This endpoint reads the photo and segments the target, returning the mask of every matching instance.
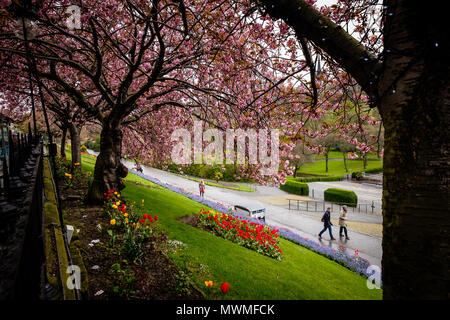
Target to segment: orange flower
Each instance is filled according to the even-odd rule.
[[[205,281],[205,286],[208,287],[212,287],[213,285],[213,281]]]

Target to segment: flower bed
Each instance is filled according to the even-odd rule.
[[[144,213],[144,202],[140,205],[129,204],[127,208],[119,193],[113,190],[110,190],[104,194],[106,199],[104,204],[103,211],[104,215],[109,218],[110,229],[105,230],[110,237],[110,246],[114,248],[116,239],[120,241],[120,247],[123,254],[129,261],[139,262],[142,256],[142,245],[149,240],[155,231],[158,217],[150,214]]]
[[[268,226],[263,225],[244,219],[239,218],[229,214],[201,209],[196,217],[197,221],[197,226],[205,228],[211,231],[216,235],[267,256],[280,260],[282,251],[279,247],[278,230],[269,228]]]
[[[369,261],[359,256],[357,251],[352,255],[347,253],[341,247],[339,250],[328,247],[322,246],[318,243],[307,238],[305,238],[287,229],[279,229],[279,232],[280,237],[300,245],[328,258],[344,266],[357,273],[366,277],[368,277],[372,274],[367,272],[367,268],[371,265]],[[221,203],[212,201],[189,192],[181,188],[176,187],[163,182],[156,178],[152,178],[144,174],[131,170],[130,171],[139,176],[156,184],[187,197],[195,201],[203,204],[219,212],[229,214],[241,219],[258,224],[267,226],[270,228],[277,228],[266,223],[256,219],[249,218],[231,209],[232,208]]]
[[[357,273],[366,277],[368,277],[372,274],[367,272],[367,268],[370,266],[370,262],[366,259],[360,257],[356,249],[355,254],[351,255],[346,252],[344,247],[339,247],[339,249],[335,249],[327,246],[323,246],[318,243],[307,238],[302,237],[295,233],[287,229],[281,228],[280,231],[280,236],[290,241],[300,245],[328,258],[344,266]]]

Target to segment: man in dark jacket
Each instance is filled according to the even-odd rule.
[[[332,230],[331,226],[332,226],[330,213],[331,209],[332,208],[328,207],[323,216],[321,220],[324,224],[324,228],[319,234],[319,239],[323,238],[321,236],[328,228],[330,236],[330,240],[335,240],[335,239],[332,234]]]

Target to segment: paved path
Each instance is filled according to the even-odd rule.
[[[382,249],[381,244],[382,239],[378,236],[374,236],[353,231],[349,232],[350,240],[347,241],[339,239],[339,227],[333,227],[333,236],[338,240],[330,241],[328,232],[323,234],[322,240],[319,240],[317,235],[323,228],[323,223],[313,217],[309,216],[311,212],[305,213],[289,210],[285,206],[271,204],[260,201],[260,197],[269,196],[267,197],[280,196],[288,198],[293,196],[277,188],[268,186],[255,186],[255,192],[250,192],[238,191],[216,187],[206,186],[205,198],[228,205],[245,204],[250,204],[266,208],[266,223],[289,229],[303,237],[311,239],[331,247],[336,248],[340,245],[346,248],[347,252],[353,254],[355,250],[359,250],[359,254],[375,265],[381,266]],[[179,187],[196,194],[199,192],[198,183],[168,172],[148,167],[142,166],[144,174],[174,186]],[[135,166],[134,162],[130,161],[122,161],[130,170]],[[337,220],[338,216],[338,212],[332,212],[331,217]],[[97,153],[89,151],[90,154],[97,155]]]

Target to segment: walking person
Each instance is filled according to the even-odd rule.
[[[335,240],[335,239],[332,234],[332,230],[331,226],[332,226],[331,220],[331,216],[330,211],[331,213],[331,207],[328,207],[323,216],[321,220],[324,224],[324,229],[318,234],[320,240],[322,235],[328,228],[330,236],[330,240]]]
[[[138,160],[136,158],[135,161],[135,165],[136,171],[141,172],[139,173],[143,173],[143,170]]]
[[[346,240],[347,240],[351,239],[348,237],[346,219],[347,221],[347,207],[344,205],[341,210],[340,212],[339,221],[340,229],[339,233],[340,237],[343,237],[343,232],[344,230]]]
[[[200,196],[203,197],[204,197],[205,188],[205,184],[203,180],[201,180],[200,184],[199,182],[199,186]]]

